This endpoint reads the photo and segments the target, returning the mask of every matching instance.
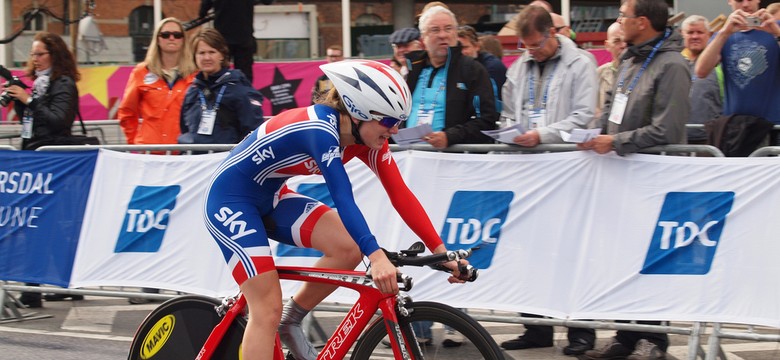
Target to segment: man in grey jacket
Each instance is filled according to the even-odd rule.
[[[600,135],[591,141],[578,145],[582,149],[590,149],[602,154],[615,150],[620,155],[635,152],[643,148],[667,144],[684,144],[686,140],[685,124],[690,114],[689,95],[691,84],[691,74],[687,61],[681,56],[682,40],[678,33],[667,27],[668,6],[664,0],[626,0],[621,5],[618,21],[623,29],[624,39],[629,46],[622,56],[616,83],[611,96],[607,101],[601,119],[606,129],[606,135]],[[621,330],[599,349],[586,351],[580,360],[611,359],[646,360],[664,360],[669,343],[667,334]],[[660,325],[660,321],[637,321],[638,324]]]
[[[518,145],[532,147],[542,143],[555,143],[562,142],[560,131],[568,132],[576,128],[584,128],[592,120],[596,108],[598,81],[595,63],[582,53],[569,38],[558,35],[549,12],[542,7],[531,5],[521,10],[516,27],[518,35],[527,50],[511,66],[507,73],[507,80],[503,87],[504,107],[501,114],[511,123],[520,122],[528,131],[512,139]],[[503,342],[501,346],[508,350],[547,347],[553,346],[553,327],[527,324],[524,335]],[[562,350],[566,355],[579,355],[592,348],[595,341],[595,330],[583,328],[568,328],[569,345]],[[538,315],[522,314],[527,317],[535,317]]]
[[[507,72],[507,79],[502,90],[504,105],[502,116],[507,120],[505,125],[522,124],[527,131],[514,139],[515,143],[522,146],[532,147],[542,143],[562,143],[560,131],[568,132],[577,128],[585,128],[594,116],[597,101],[598,83],[596,65],[581,52],[569,38],[556,34],[551,15],[544,8],[536,6],[528,6],[518,15],[517,34],[525,48],[524,53],[512,64]]]
[[[691,73],[687,63],[680,53],[682,49],[682,37],[670,28],[666,28],[668,5],[662,0],[628,0],[622,4],[619,18],[624,34],[624,39],[630,46],[623,54],[612,96],[607,100],[600,120],[607,133],[578,146],[583,149],[603,154],[614,150],[621,155],[634,152],[647,147],[669,144],[684,144],[686,140],[685,125],[690,113],[689,95],[691,84]]]

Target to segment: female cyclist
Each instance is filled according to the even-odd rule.
[[[407,224],[433,253],[447,251],[423,208],[404,182],[388,148],[388,137],[398,132],[398,126],[410,114],[411,94],[404,80],[390,67],[374,61],[356,60],[325,64],[320,67],[335,85],[319,104],[287,111],[268,120],[235,147],[216,171],[208,189],[204,215],[207,228],[218,243],[249,305],[249,318],[242,347],[244,359],[271,359],[276,330],[297,359],[313,359],[318,354],[305,339],[300,327],[302,317],[334,290],[335,286],[307,283],[284,307],[284,318],[282,312],[281,289],[268,242],[269,238],[294,246],[315,248],[325,254],[314,266],[339,269],[354,269],[365,254],[371,262],[371,273],[376,286],[384,293],[397,293],[396,270],[381,250],[354,200],[350,182],[342,164],[357,157],[371,168],[380,180],[393,205]],[[338,212],[317,201],[289,190],[284,182],[294,175],[322,174]],[[449,282],[459,282],[455,263],[449,265],[455,270]]]

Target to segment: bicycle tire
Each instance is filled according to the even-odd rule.
[[[209,335],[222,318],[215,310],[215,306],[220,305],[220,301],[216,299],[197,295],[186,295],[166,301],[150,313],[144,320],[135,333],[128,358],[130,360],[140,360],[157,359],[174,360],[183,359],[190,360],[195,359]],[[240,349],[246,322],[243,317],[237,317],[229,328],[212,357],[215,360],[228,360],[239,359]]]
[[[504,354],[492,337],[483,326],[463,312],[447,305],[433,302],[412,302],[406,306],[410,311],[409,317],[399,317],[399,325],[404,333],[410,331],[413,322],[422,321],[428,321],[452,327],[466,339],[460,347],[445,347],[441,345],[441,338],[434,335],[434,339],[439,338],[438,342],[434,341],[429,345],[419,347],[425,360],[446,359],[473,359],[504,360]],[[383,319],[379,317],[359,339],[354,348],[350,359],[355,360],[387,359],[392,357],[392,350],[380,342],[387,334]],[[407,338],[414,337],[407,334]],[[437,324],[436,328],[442,328]]]

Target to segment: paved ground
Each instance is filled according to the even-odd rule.
[[[44,302],[44,308],[21,310],[27,316],[24,321],[6,320],[0,323],[0,358],[9,360],[37,358],[42,359],[65,359],[98,360],[126,358],[127,351],[136,328],[144,318],[157,304],[129,305],[126,299],[92,296],[88,296],[83,301]],[[723,340],[723,348],[729,360],[757,360],[780,359],[780,343],[730,340]],[[567,344],[564,327],[556,327],[555,345],[551,348],[506,351],[507,359],[539,360],[544,359],[561,360],[574,358],[562,354],[562,350]],[[498,343],[516,336],[524,330],[521,324],[482,322]],[[668,359],[687,359],[688,336],[672,335]],[[317,319],[326,329],[334,327],[342,315],[338,313],[317,312]],[[598,344],[603,344],[615,331],[597,330]],[[755,328],[755,332],[777,334],[780,330],[775,329]],[[706,351],[709,331],[700,339]],[[743,326],[732,326],[733,330],[748,330]],[[675,326],[689,326],[689,324],[671,324]]]

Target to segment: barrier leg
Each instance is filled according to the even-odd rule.
[[[705,360],[716,360],[720,354],[721,359],[726,359],[719,342],[720,337],[721,323],[713,323],[713,330],[709,338],[708,343],[708,348]]]
[[[705,354],[701,346],[701,341],[700,336],[704,328],[703,324],[699,322],[694,322],[692,325],[691,333],[689,337],[688,348],[688,360],[695,360],[700,357],[703,359]]]

